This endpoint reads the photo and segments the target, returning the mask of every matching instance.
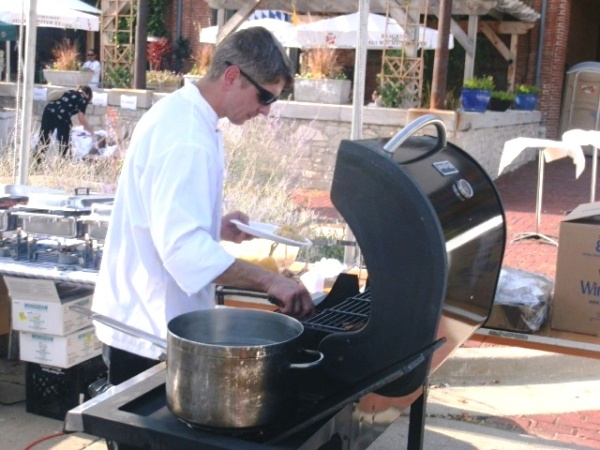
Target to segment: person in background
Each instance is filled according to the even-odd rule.
[[[85,63],[83,65],[83,69],[88,69],[93,71],[94,75],[89,85],[92,88],[98,88],[99,86],[100,77],[101,69],[101,63],[97,60],[97,56],[94,50],[91,49],[87,51]]]
[[[80,86],[73,90],[68,90],[57,100],[49,102],[45,107],[42,114],[40,134],[37,152],[38,163],[40,163],[50,143],[50,138],[55,129],[57,132],[57,140],[59,144],[59,152],[62,157],[70,157],[70,138],[72,126],[71,116],[76,115],[80,123],[86,131],[93,135],[93,129],[88,123],[85,115],[87,106],[91,100],[93,95],[91,88],[88,86]]]
[[[279,274],[233,257],[220,243],[221,239],[239,243],[253,237],[239,230],[230,220],[236,219],[248,224],[249,217],[239,210],[222,216],[222,203],[225,155],[218,121],[222,118],[239,125],[260,115],[267,115],[284,88],[293,85],[294,73],[286,53],[275,37],[264,27],[253,27],[230,34],[216,48],[207,75],[195,84],[188,84],[156,103],[141,119],[134,130],[119,179],[93,300],[92,310],[166,339],[168,321],[187,312],[215,307],[215,284],[266,292],[279,303],[281,312],[300,318],[312,315],[314,306],[311,297],[304,286]],[[118,384],[157,364],[161,350],[148,343],[96,322],[96,335],[104,344],[103,354],[107,363],[110,384]]]
[[[372,101],[366,106],[381,106],[381,96],[377,90],[374,90],[372,93]]]

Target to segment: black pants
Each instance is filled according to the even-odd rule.
[[[57,140],[59,144],[59,151],[61,156],[66,157],[70,157],[70,137],[72,125],[71,120],[58,120],[49,110],[44,109],[42,116],[39,143],[37,153],[39,158],[41,158],[47,149],[50,143],[50,136],[56,128],[57,134]]]
[[[156,365],[160,361],[147,358],[112,347],[105,345],[103,349],[103,358],[108,368],[108,380],[113,386],[121,383]],[[144,450],[136,447],[111,441],[107,441],[107,446],[109,450]]]

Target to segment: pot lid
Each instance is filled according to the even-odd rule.
[[[63,190],[42,187],[26,185],[10,184],[0,184],[0,197],[14,196],[19,197],[25,196],[26,197],[34,193],[43,193],[66,194],[67,192]]]
[[[87,190],[85,194],[79,194],[77,190],[75,194],[59,193],[30,193],[28,204],[23,206],[28,209],[49,210],[81,210],[90,211],[93,204],[107,202],[112,202],[115,196],[109,196],[101,194],[89,194]]]

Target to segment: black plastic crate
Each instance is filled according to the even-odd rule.
[[[26,374],[26,412],[59,420],[64,420],[67,412],[90,398],[88,391],[89,385],[100,378],[106,378],[107,370],[101,355],[100,355],[66,369],[32,363],[27,363]]]

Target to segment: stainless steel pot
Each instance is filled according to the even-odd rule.
[[[299,339],[304,326],[294,318],[270,311],[232,308],[218,308],[187,313],[172,319],[168,324],[168,333],[166,341],[80,307],[71,308],[87,315],[98,321],[121,331],[147,340],[167,350],[167,370],[166,391],[168,408],[179,418],[199,426],[224,429],[255,428],[283,421],[295,408],[296,394],[291,369],[304,369],[318,365],[323,358],[322,353],[311,350],[302,351],[318,355],[318,360],[307,363],[292,363],[300,350]]]

